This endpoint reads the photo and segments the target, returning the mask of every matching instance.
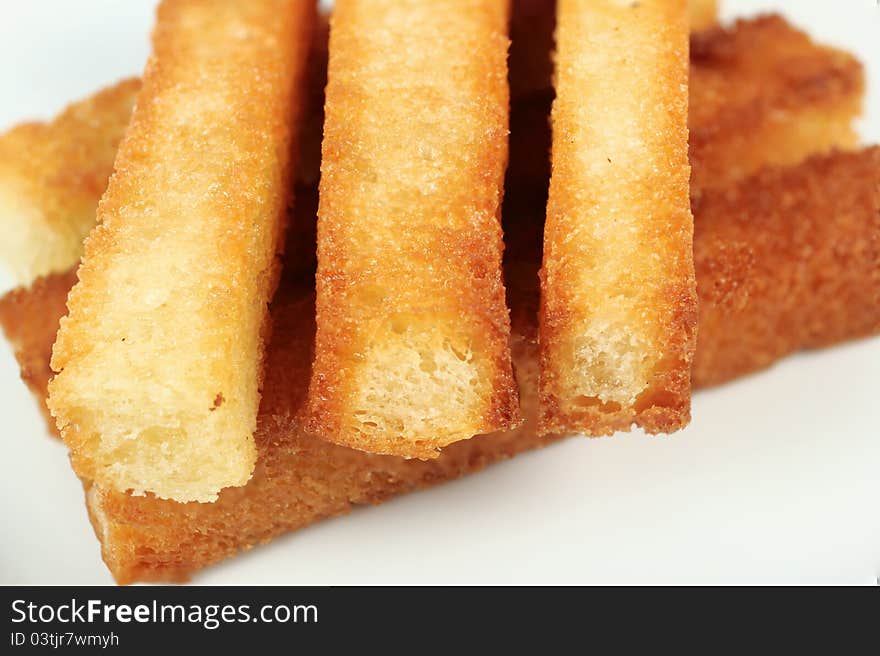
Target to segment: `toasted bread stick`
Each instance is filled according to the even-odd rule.
[[[54,272],[64,272],[79,262],[84,238],[94,226],[97,202],[107,185],[119,144],[129,121],[140,82],[134,79],[121,82],[69,107],[50,123],[23,123],[0,136],[0,230],[3,234],[0,244],[0,262],[12,272],[18,284],[26,285],[36,278]]]
[[[739,21],[729,29],[714,29],[694,35],[691,42],[690,109],[690,158],[694,173],[691,182],[692,194],[697,197],[703,189],[728,186],[732,182],[749,176],[767,164],[782,166],[798,163],[811,153],[825,152],[835,148],[854,148],[860,143],[853,122],[861,112],[865,88],[863,67],[852,54],[815,44],[808,35],[794,28],[779,16],[772,15]]]
[[[224,490],[215,504],[187,504],[122,494],[87,482],[89,510],[106,562],[118,582],[184,580],[200,568],[325,517],[347,513],[354,505],[379,503],[395,495],[451,479],[548,442],[536,436],[537,373],[536,285],[513,283],[528,277],[508,278],[513,318],[512,346],[527,424],[521,428],[450,445],[438,459],[428,462],[368,454],[340,447],[304,432],[302,412],[306,397],[314,324],[312,284],[309,276],[286,276],[273,305],[275,336],[268,355],[268,369],[257,434],[258,464],[253,478],[244,488]],[[722,199],[708,198],[698,206],[695,248],[701,303],[700,339],[695,364],[695,383],[704,384],[739,375],[799,348],[819,346],[880,332],[880,314],[877,247],[879,237],[878,150],[815,159],[792,170],[764,173],[756,182],[763,202],[756,204],[757,192],[743,184],[742,212]],[[0,299],[0,321],[9,336],[26,334],[43,336],[23,343],[17,355],[23,369],[30,367],[46,382],[48,360],[54,327],[62,310],[66,281],[59,276]],[[838,206],[816,195],[823,188],[854,199]],[[535,278],[541,255],[538,247],[533,258],[516,264]],[[813,284],[820,279],[822,288],[854,303],[829,303],[829,293],[813,294]],[[795,235],[792,248],[780,251],[779,240],[784,235]],[[789,319],[811,317],[808,329]],[[790,301],[780,310],[778,296],[787,295]],[[794,213],[784,211],[795,206],[806,211]]]
[[[508,0],[339,0],[331,19],[318,230],[317,337],[309,403],[310,429],[336,443],[376,453],[433,459],[443,445],[513,426],[521,421],[510,359],[509,320],[501,271],[502,245],[500,211],[507,154],[508,108],[507,59]]]
[[[692,256],[693,220],[689,208],[687,135],[688,19],[685,0],[645,0],[634,3],[611,0],[559,0],[557,17],[556,94],[553,109],[552,172],[545,229],[540,322],[541,360],[541,406],[539,429],[542,433],[579,431],[594,437],[632,428],[633,423],[652,433],[676,431],[690,420],[690,369],[695,345],[696,303]]]
[[[314,23],[314,3],[308,0],[264,0],[210,3],[199,0],[166,0],[159,6],[151,56],[131,123],[119,151],[110,185],[98,208],[98,226],[87,239],[79,279],[68,300],[70,313],[61,325],[51,364],[58,374],[50,385],[50,403],[77,472],[115,490],[152,491],[156,496],[182,501],[215,499],[221,488],[246,484],[257,458],[253,437],[261,383],[268,303],[277,281],[278,256],[290,193],[291,155],[306,57]]]

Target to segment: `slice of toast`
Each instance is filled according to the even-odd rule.
[[[818,45],[777,16],[739,21],[729,29],[705,31],[692,37],[690,100],[690,158],[704,173],[692,178],[692,192],[700,186],[727,183],[784,154],[780,163],[795,163],[809,153],[853,146],[858,142],[853,121],[860,114],[864,91],[864,73],[860,63],[848,53]],[[51,123],[25,123],[0,137],[0,191],[0,197],[8,198],[0,219],[7,240],[0,243],[0,258],[22,286],[49,272],[64,272],[80,260],[84,236],[94,227],[96,206],[111,174],[118,144],[126,130],[141,81],[133,78],[107,88],[71,105]],[[552,87],[553,5],[542,0],[517,0],[511,24],[511,171],[520,174],[507,189],[507,195],[536,179],[545,186],[549,174],[549,129],[546,125],[554,93]],[[304,120],[303,141],[296,180],[308,185],[318,179],[326,61],[327,16],[320,19],[312,55],[310,94],[318,101],[309,103]],[[805,76],[794,62],[810,62]],[[773,117],[788,117],[781,125]]]

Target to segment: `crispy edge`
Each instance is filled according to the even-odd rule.
[[[554,35],[556,8],[556,0],[513,0],[510,25],[510,33],[513,46],[510,53],[510,68],[511,96],[516,99],[537,92],[541,92],[552,87]],[[693,32],[709,29],[718,23],[719,0],[689,0],[690,28]]]
[[[560,0],[557,21],[557,94],[553,109],[553,168],[545,229],[540,319],[541,349],[541,409],[538,429],[543,433],[580,432],[597,437],[639,425],[648,433],[673,432],[690,421],[690,369],[696,342],[696,297],[692,258],[692,218],[688,199],[687,106],[688,25],[684,2],[600,9],[570,0]],[[588,319],[584,305],[572,297],[572,287],[582,275],[583,260],[571,238],[584,228],[582,207],[588,197],[595,203],[613,200],[608,210],[644,212],[648,206],[660,209],[665,218],[644,225],[641,240],[652,244],[652,252],[663,252],[668,265],[644,274],[664,279],[650,296],[655,315],[643,327],[652,352],[660,345],[661,354],[646,377],[646,384],[632,404],[592,397],[580,402],[561,387],[562,379],[590,375],[573,369],[566,355],[574,325]],[[664,136],[653,144],[652,158],[664,162],[668,172],[646,192],[641,191],[650,175],[649,166],[637,178],[622,170],[635,164],[634,153],[600,151],[615,148],[614,142],[595,138],[606,126],[593,129],[591,146],[578,145],[578,136],[583,129],[580,112],[589,98],[582,90],[594,74],[595,103],[602,113],[619,104],[623,123],[641,124],[650,119],[658,124],[642,135],[662,132]],[[608,92],[610,79],[632,80],[637,62],[631,51],[618,60],[608,51],[602,59],[621,63],[622,71],[610,66],[599,72],[577,72],[592,57],[593,37],[603,39],[600,48],[623,33],[614,30],[614,24],[626,22],[657,42],[651,53],[662,53],[662,60],[642,58],[639,78],[653,81],[657,112],[646,116],[645,107],[624,96],[634,90]],[[596,300],[600,308],[620,285],[609,279]],[[590,152],[591,173],[582,172],[583,152]],[[618,178],[617,185],[602,190],[611,174]],[[663,201],[657,203],[657,188],[665,189]],[[650,263],[650,255],[644,251],[642,263]],[[596,21],[601,17],[603,28],[598,34]],[[611,160],[623,156],[625,166]],[[581,20],[592,11],[592,22]],[[601,14],[619,12],[611,19]],[[626,327],[628,340],[633,326]]]
[[[0,168],[26,173],[41,193],[25,194],[30,202],[39,202],[51,218],[47,223],[52,232],[64,234],[75,227],[78,218],[69,206],[77,204],[67,193],[72,186],[82,195],[92,214],[88,229],[94,226],[97,205],[107,186],[118,146],[125,132],[141,85],[140,78],[131,78],[102,89],[82,100],[73,103],[51,123],[22,123],[0,137],[0,151],[9,155],[0,159]],[[18,358],[22,379],[38,399],[50,432],[61,437],[46,404],[48,381],[53,376],[48,357],[37,356],[41,344],[54,342],[60,317],[67,315],[66,296],[77,280],[76,273],[85,235],[81,235],[67,259],[68,270],[47,273],[25,281],[0,299],[0,323]],[[303,116],[296,170],[296,187],[285,252],[285,271],[304,276],[311,275],[316,265],[315,245],[315,219],[320,161],[320,139],[322,126],[329,26],[327,14],[320,14],[317,19],[307,66],[308,96]],[[24,247],[29,253],[38,250],[39,245],[29,244]],[[113,152],[105,157],[106,148]],[[90,155],[100,160],[95,164]]]
[[[187,580],[195,570],[320,519],[349,512],[354,504],[379,504],[390,497],[464,475],[528,449],[549,444],[551,440],[538,437],[533,423],[518,429],[475,438],[449,446],[436,460],[424,461],[364,453],[336,445],[304,432],[304,407],[311,363],[311,341],[315,331],[312,280],[308,275],[286,273],[272,307],[274,337],[269,349],[266,388],[255,438],[260,456],[254,476],[245,488],[225,488],[215,503],[179,503],[148,496],[133,496],[84,481],[90,519],[101,542],[103,558],[118,582]],[[518,375],[526,393],[524,404],[530,417],[535,415],[537,379],[535,334],[525,338],[526,328],[519,328],[512,342]],[[16,293],[27,301],[27,312],[20,314],[23,326],[42,321],[48,306],[63,314],[64,285],[40,285]],[[41,339],[30,342],[18,356],[21,362],[33,359],[47,363],[52,336],[43,330]],[[3,311],[7,298],[0,300],[0,322],[6,323],[12,315]]]
[[[358,130],[367,128],[355,119],[363,112],[364,94],[352,87],[351,79],[343,74],[366,57],[359,31],[371,29],[372,25],[350,25],[359,15],[352,3],[339,3],[332,18],[318,231],[318,330],[309,404],[309,429],[336,443],[370,452],[426,459],[436,458],[442,446],[480,434],[518,425],[522,421],[516,383],[510,361],[509,338],[510,328],[501,269],[503,245],[500,223],[503,172],[507,157],[507,112],[509,93],[505,80],[506,68],[496,53],[507,38],[493,27],[498,10],[508,4],[503,0],[486,0],[471,19],[486,21],[484,47],[492,50],[481,62],[484,72],[461,81],[461,88],[478,87],[483,93],[474,99],[485,103],[486,112],[473,118],[484,123],[482,149],[474,154],[483,173],[478,182],[487,192],[473,195],[483,205],[495,204],[489,219],[460,234],[436,229],[428,238],[401,247],[414,259],[424,259],[443,282],[431,290],[414,288],[405,267],[396,268],[397,277],[379,272],[397,266],[394,249],[389,248],[382,257],[352,259],[347,236],[352,216],[338,205],[356,195],[363,182],[345,174],[349,157],[359,140]],[[430,293],[455,306],[454,321],[465,324],[480,348],[491,381],[488,394],[474,400],[475,409],[464,425],[451,425],[446,435],[420,434],[416,436],[364,431],[365,424],[352,418],[361,382],[352,352],[365,350],[369,326],[382,330],[380,317],[366,317],[358,307],[358,293],[380,273],[393,282],[382,289],[387,296],[383,307],[404,308],[414,304],[413,299]],[[424,91],[416,88],[397,90],[398,102],[422,102]],[[394,134],[395,141],[407,138],[400,134]],[[383,57],[372,50],[370,56]]]

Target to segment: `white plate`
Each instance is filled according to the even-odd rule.
[[[880,572],[880,420],[878,409],[880,340],[875,339],[789,359],[767,372],[695,397],[692,426],[673,438],[649,440],[639,434],[598,441],[575,439],[516,459],[460,481],[317,525],[204,571],[198,583],[356,584],[360,583],[839,582],[874,584]],[[8,345],[2,342],[0,358],[0,583],[111,583],[86,516],[81,488],[69,467],[63,447],[47,435],[41,416],[21,381]],[[153,0],[31,0],[25,3],[4,0],[0,14],[0,130],[26,118],[48,118],[71,101],[121,77],[138,73],[146,59]],[[873,0],[790,0],[784,1],[726,0],[725,17],[777,9],[824,41],[855,50],[869,66],[871,97],[863,132],[867,140],[880,141],[880,9]]]

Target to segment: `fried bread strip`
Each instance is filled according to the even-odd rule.
[[[347,513],[353,503],[375,503],[416,487],[435,484],[543,443],[525,431],[469,441],[446,449],[440,460],[429,464],[367,455],[333,447],[313,438],[293,436],[291,425],[302,405],[308,373],[307,349],[314,318],[300,315],[311,308],[311,302],[284,300],[308,294],[308,282],[296,283],[308,250],[298,243],[296,251],[289,244],[285,260],[285,271],[295,273],[279,294],[272,315],[280,322],[284,303],[289,323],[305,322],[306,341],[298,344],[295,334],[270,349],[267,379],[300,390],[286,399],[265,390],[257,437],[259,453],[256,477],[244,488],[224,490],[217,504],[181,504],[93,489],[89,495],[98,535],[103,538],[105,559],[118,581],[185,579],[204,566],[328,515]],[[76,278],[72,272],[11,293],[0,300],[0,322],[15,347],[22,374],[44,409],[51,347],[69,287]],[[541,258],[540,231],[529,234],[519,232],[507,249],[519,255],[508,259],[506,274],[513,312],[515,354],[534,346],[537,297],[537,271]],[[702,319],[725,310],[712,310],[712,304],[726,305],[722,291],[731,267],[729,254],[722,251],[718,259],[729,263],[712,271],[712,258],[700,256],[707,243],[698,227],[704,218],[698,209],[696,243],[699,290],[707,297],[700,308]],[[729,368],[740,355],[728,358],[721,349],[712,349],[711,333],[701,329],[695,365],[695,384],[709,383],[699,371]],[[871,317],[834,313],[840,324],[829,327],[834,340],[858,337]],[[540,226],[544,203],[505,206],[511,224]],[[747,327],[755,322],[747,317],[773,311],[741,297],[736,321]],[[527,384],[536,385],[535,361],[521,373],[526,414],[534,415],[534,392],[527,394]],[[844,247],[871,239],[870,223],[853,221],[848,239],[836,240]],[[297,190],[296,225],[308,235],[308,217],[304,201],[311,194]],[[739,237],[742,250],[752,232],[742,231]],[[737,268],[739,281],[755,268]],[[101,130],[101,113],[88,121]],[[299,453],[315,466],[300,466]],[[824,170],[833,186],[833,166]],[[772,285],[772,271],[762,284]],[[310,487],[312,480],[322,481],[318,488]],[[799,348],[794,337],[788,348]],[[768,199],[779,198],[768,190]],[[812,220],[828,220],[811,214]],[[528,364],[528,356],[516,357]]]
[[[314,24],[314,3],[307,0],[263,0],[211,3],[200,0],[166,0],[159,6],[151,56],[132,120],[117,156],[114,174],[98,209],[98,225],[87,238],[78,282],[68,298],[69,314],[60,327],[51,364],[58,374],[49,386],[50,403],[77,473],[116,490],[150,491],[165,499],[209,501],[224,487],[246,484],[257,459],[254,439],[268,317],[267,304],[277,282],[278,256],[290,193],[291,158],[308,49]]]
[[[309,406],[311,430],[336,443],[376,453],[433,459],[443,446],[481,434],[512,427],[521,421],[510,360],[509,325],[501,267],[503,245],[500,220],[508,132],[507,36],[508,0],[339,0],[331,20],[318,229],[317,336]]]
[[[559,0],[557,13],[556,94],[553,109],[552,171],[544,237],[540,323],[541,361],[540,432],[581,432],[596,437],[639,426],[652,433],[677,431],[690,421],[690,371],[695,344],[696,300],[692,255],[693,219],[690,212],[687,134],[688,18],[685,0],[645,0],[633,3],[616,0]]]

